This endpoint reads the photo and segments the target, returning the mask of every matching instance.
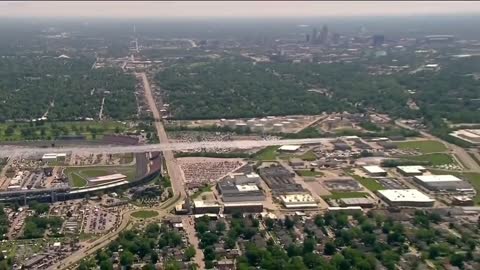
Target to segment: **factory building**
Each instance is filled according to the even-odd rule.
[[[243,177],[239,176],[239,181],[236,181],[236,178],[228,178],[221,181],[217,184],[217,188],[219,193],[222,197],[223,202],[262,202],[265,200],[265,196],[258,186],[254,178],[249,182],[245,181]]]
[[[54,161],[57,161],[59,159],[65,159],[66,157],[66,153],[47,153],[42,156],[42,161],[50,162]]]
[[[397,166],[397,169],[402,175],[407,176],[415,176],[422,175],[426,170],[426,168],[422,166],[419,166],[415,165],[413,166]]]
[[[272,191],[273,196],[288,194],[296,194],[300,192],[304,192],[303,187],[294,180],[294,174],[282,166],[272,166],[268,167],[262,168],[259,171],[260,175],[265,182]]]
[[[215,214],[219,214],[220,212],[221,207],[218,203],[214,202],[208,202],[201,200],[197,200],[193,201],[193,210],[194,214],[209,214],[207,213]]]
[[[378,190],[377,193],[385,202],[391,206],[406,207],[404,206],[413,207],[432,207],[435,201],[426,195],[419,191],[415,189],[393,189],[391,190]]]
[[[277,149],[280,151],[287,152],[294,152],[298,150],[301,146],[297,145],[284,145]]]
[[[470,183],[464,181],[453,175],[421,175],[414,177],[415,182],[427,189],[434,192],[452,192],[466,194],[476,194],[475,190]]]
[[[378,177],[387,176],[387,172],[380,167],[378,166],[363,166],[362,168],[367,174],[371,176]]]
[[[305,163],[302,159],[298,158],[290,158],[289,161],[289,165],[295,168],[301,168],[305,167]]]
[[[263,202],[258,202],[252,201],[254,202],[225,202],[224,205],[224,213],[227,214],[231,214],[240,212],[241,213],[259,213],[263,212]]]
[[[339,199],[340,205],[344,207],[348,207],[357,206],[364,208],[371,208],[374,206],[374,202],[372,199],[360,197],[358,198],[345,198]]]
[[[280,194],[279,198],[283,205],[288,209],[310,208],[315,208],[318,206],[314,199],[310,194],[303,192],[301,193],[281,195]]]

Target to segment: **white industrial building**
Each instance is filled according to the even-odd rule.
[[[438,192],[451,192],[469,194],[475,194],[476,192],[472,185],[470,183],[463,180],[453,175],[420,175],[414,177],[415,182],[422,186],[431,191]]]
[[[450,133],[450,135],[458,138],[469,143],[476,145],[480,145],[480,129],[460,129],[462,130],[457,130]]]
[[[297,145],[285,145],[281,146],[278,150],[280,151],[289,152],[294,152],[298,150],[301,146]]]
[[[364,166],[362,167],[364,171],[368,173],[371,176],[386,176],[387,174],[387,172],[385,170],[378,166],[373,165],[371,166]]]
[[[430,207],[434,205],[435,200],[431,198],[419,191],[415,189],[392,189],[390,190],[379,190],[377,191],[381,198],[386,201],[389,205],[394,206],[402,206],[423,207]]]
[[[279,198],[284,206],[288,209],[297,208],[314,208],[318,206],[316,202],[312,196],[310,194],[306,193],[298,193],[296,194],[292,194],[280,195]]]
[[[42,161],[55,161],[59,158],[66,158],[66,153],[47,153],[42,156]]]
[[[397,166],[397,170],[402,174],[406,176],[410,176],[421,175],[426,171],[426,168],[422,166],[416,165],[412,165],[414,166]]]

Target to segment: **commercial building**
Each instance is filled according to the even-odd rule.
[[[426,168],[422,166],[419,166],[415,165],[413,166],[397,166],[397,169],[402,175],[407,176],[413,176],[422,175],[426,170]]]
[[[224,213],[226,214],[230,214],[238,212],[243,213],[259,213],[263,212],[263,202],[258,202],[252,201],[254,202],[225,202],[224,205]]]
[[[233,178],[228,178],[218,182],[217,187],[219,193],[222,197],[223,202],[262,202],[265,200],[265,196],[258,186],[256,178],[248,179],[247,177],[237,176]]]
[[[465,206],[474,206],[474,201],[471,197],[465,196],[454,196],[452,199],[452,205]]]
[[[294,178],[294,174],[282,166],[272,166],[259,169],[259,174],[272,191],[272,195],[294,194],[295,193],[304,192],[303,187],[299,184],[295,182]]]
[[[388,175],[387,174],[387,172],[380,167],[378,166],[362,166],[363,170],[369,174],[371,176],[379,177]]]
[[[277,149],[280,151],[287,152],[294,152],[298,150],[301,146],[297,145],[284,145]]]
[[[209,214],[207,213],[214,214],[219,214],[220,212],[221,207],[218,203],[214,202],[208,202],[201,200],[197,200],[193,201],[193,210],[194,214]]]
[[[42,156],[42,161],[46,161],[49,162],[53,161],[57,161],[57,159],[65,159],[66,157],[66,153],[47,153]]]
[[[305,164],[303,160],[299,158],[291,158],[289,161],[289,165],[296,168],[301,168],[305,166]]]
[[[318,206],[316,202],[313,197],[309,194],[304,192],[301,193],[281,195],[280,194],[279,198],[284,206],[288,209],[303,208],[314,208]]]
[[[463,129],[459,130],[453,131],[450,135],[460,139],[474,145],[480,145],[480,129]]]
[[[377,192],[380,197],[387,203],[392,206],[397,206],[426,207],[432,207],[435,201],[426,195],[419,191],[415,189],[393,189],[391,190],[378,190]]]
[[[414,177],[415,182],[427,189],[431,191],[438,192],[453,192],[467,194],[475,194],[476,192],[471,184],[453,175],[421,175]]]
[[[339,200],[341,206],[346,207],[358,206],[364,208],[371,208],[374,206],[374,202],[372,199],[360,197],[358,198],[343,198]]]

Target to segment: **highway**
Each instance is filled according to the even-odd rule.
[[[324,138],[272,140],[246,140],[224,141],[185,142],[174,143],[164,142],[157,144],[137,145],[129,146],[107,145],[74,146],[56,147],[39,147],[12,145],[4,145],[0,146],[0,157],[22,156],[26,157],[30,156],[34,156],[46,153],[58,153],[75,151],[77,153],[94,154],[105,153],[109,154],[124,153],[139,153],[160,151],[164,151],[168,152],[182,150],[206,149],[223,148],[230,148],[247,149],[277,145],[290,145],[317,144],[331,142],[340,138],[338,136],[333,138]]]
[[[152,113],[154,118],[154,122],[158,137],[160,142],[164,144],[167,148],[168,149],[162,150],[163,154],[170,179],[174,193],[178,193],[181,195],[182,199],[186,197],[186,195],[182,173],[180,167],[177,163],[172,150],[168,148],[170,144],[167,134],[164,128],[161,116],[152,93],[150,85],[147,77],[145,73],[137,74],[141,77],[143,84],[145,97]]]

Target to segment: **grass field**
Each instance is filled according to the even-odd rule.
[[[313,161],[317,159],[317,158],[314,153],[314,152],[310,150],[299,156],[298,157],[303,160],[306,161]]]
[[[49,140],[63,135],[83,135],[88,139],[101,138],[103,134],[113,134],[117,132],[123,132],[128,130],[127,124],[115,121],[72,121],[70,122],[46,122],[42,124],[18,123],[0,123],[0,141],[17,141],[29,139],[44,139]]]
[[[278,154],[277,152],[278,146],[269,146],[265,148],[256,153],[254,158],[257,160],[268,161],[272,160],[276,160],[276,158]]]
[[[425,161],[430,162],[432,166],[437,166],[451,164],[456,164],[458,165],[454,158],[449,154],[441,153],[435,153],[433,154],[427,154],[418,156],[414,156],[406,157],[407,159],[421,161]]]
[[[333,199],[350,198],[354,198],[365,197],[369,195],[368,193],[364,192],[332,192],[332,194],[330,195],[320,196],[324,199]]]
[[[383,186],[374,179],[370,178],[366,178],[356,175],[352,175],[353,178],[359,182],[366,188],[374,192],[380,190],[385,189]]]
[[[323,176],[324,174],[322,172],[314,171],[313,172],[309,170],[295,170],[296,173],[300,176],[304,177],[308,177]]]
[[[66,168],[65,173],[69,179],[72,186],[75,187],[83,187],[87,185],[87,179],[95,177],[107,175],[116,173],[120,173],[126,175],[129,182],[135,179],[135,175],[136,171],[134,166],[93,166],[91,167],[70,167]]]
[[[440,142],[432,140],[419,140],[417,141],[411,141],[399,142],[395,143],[398,147],[399,149],[408,150],[413,150],[418,151],[425,154],[430,153],[443,152],[447,150],[447,149],[444,144]]]
[[[142,210],[134,212],[130,215],[136,218],[143,219],[152,218],[158,216],[158,212],[154,211],[146,210]]]

